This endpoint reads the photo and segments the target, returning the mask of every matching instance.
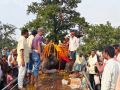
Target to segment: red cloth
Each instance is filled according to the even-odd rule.
[[[65,62],[69,62],[71,60],[67,57],[61,56],[59,58],[60,60],[64,60]]]

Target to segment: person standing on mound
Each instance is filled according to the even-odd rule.
[[[29,33],[28,35],[28,30],[25,29],[21,31],[21,35],[18,41],[17,49],[17,53],[18,57],[17,55],[18,69],[19,73],[18,74],[18,87],[20,90],[24,90],[23,85],[24,79],[26,72],[26,65],[29,61],[29,50],[27,42],[27,40]]]
[[[42,53],[42,47],[43,37],[42,37],[44,29],[42,28],[38,28],[37,33],[37,34],[33,40],[32,43],[32,59],[34,63],[32,64],[34,64],[33,73],[34,78],[35,82],[35,87],[39,86],[38,85],[37,80],[38,82],[38,77],[40,65],[40,61]]]

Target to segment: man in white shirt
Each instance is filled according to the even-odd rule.
[[[107,58],[106,66],[105,64],[104,70],[102,75],[101,90],[115,90],[115,88],[118,76],[120,72],[120,70],[118,62],[114,60],[115,51],[113,47],[111,46],[107,46],[109,47],[106,47],[104,51],[104,55],[103,55],[106,60]]]
[[[33,30],[27,39],[28,46],[29,48],[29,52],[31,52],[32,46],[32,42],[37,33],[37,31],[35,30]]]
[[[17,50],[18,57],[17,55],[18,69],[19,73],[18,74],[18,87],[20,90],[24,90],[23,85],[23,83],[26,71],[26,65],[29,61],[29,50],[27,40],[29,33],[28,35],[28,30],[25,29],[21,31],[21,36],[18,41]]]
[[[75,56],[76,58],[75,54],[76,56],[76,51],[79,46],[79,42],[77,37],[75,37],[75,32],[73,31],[71,31],[71,34],[69,40],[69,46],[70,56],[72,61],[75,61],[76,60]]]
[[[92,87],[94,90],[94,82],[95,84],[94,79],[94,75],[96,74],[95,71],[95,65],[97,61],[97,57],[96,52],[97,51],[93,50],[92,49],[91,54],[88,60],[88,65],[87,69],[89,74],[89,79]]]

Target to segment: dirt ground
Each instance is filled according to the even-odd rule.
[[[36,89],[33,85],[27,85],[27,89],[25,90],[74,90],[72,89],[67,85],[62,85],[62,79],[68,79],[68,74],[64,72],[58,72],[60,73],[48,74],[41,74],[39,77],[39,82],[38,80],[39,85]],[[73,89],[76,90],[81,90],[79,89]]]

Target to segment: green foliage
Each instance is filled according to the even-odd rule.
[[[75,9],[75,7],[76,9],[79,2],[80,4],[81,0],[43,0],[40,2],[33,2],[30,6],[29,4],[27,12],[28,14],[32,13],[36,15],[36,19],[35,19],[27,24],[23,27],[29,29],[34,28],[36,29],[40,27],[44,27],[45,28],[47,33],[49,32],[48,37],[52,39],[63,39],[63,38],[68,32],[72,28],[73,28],[77,25],[82,25],[83,27],[87,25],[87,23],[86,23],[84,18],[82,17],[80,17],[80,13],[76,12]],[[61,37],[62,35],[63,37]]]
[[[96,25],[92,25],[88,28],[84,30],[85,35],[84,35],[83,39],[85,43],[86,44],[82,46],[82,50],[86,53],[88,53],[91,49],[102,50],[105,46],[109,45],[118,44],[120,43],[120,37],[119,39],[120,35],[120,28],[118,27],[116,28],[112,27],[110,23],[108,21],[107,24],[103,25],[104,24]]]
[[[16,27],[10,24],[4,24],[0,23],[0,48],[6,47],[10,47],[11,48],[16,46],[16,42],[13,38],[12,35],[15,35],[15,31]]]

